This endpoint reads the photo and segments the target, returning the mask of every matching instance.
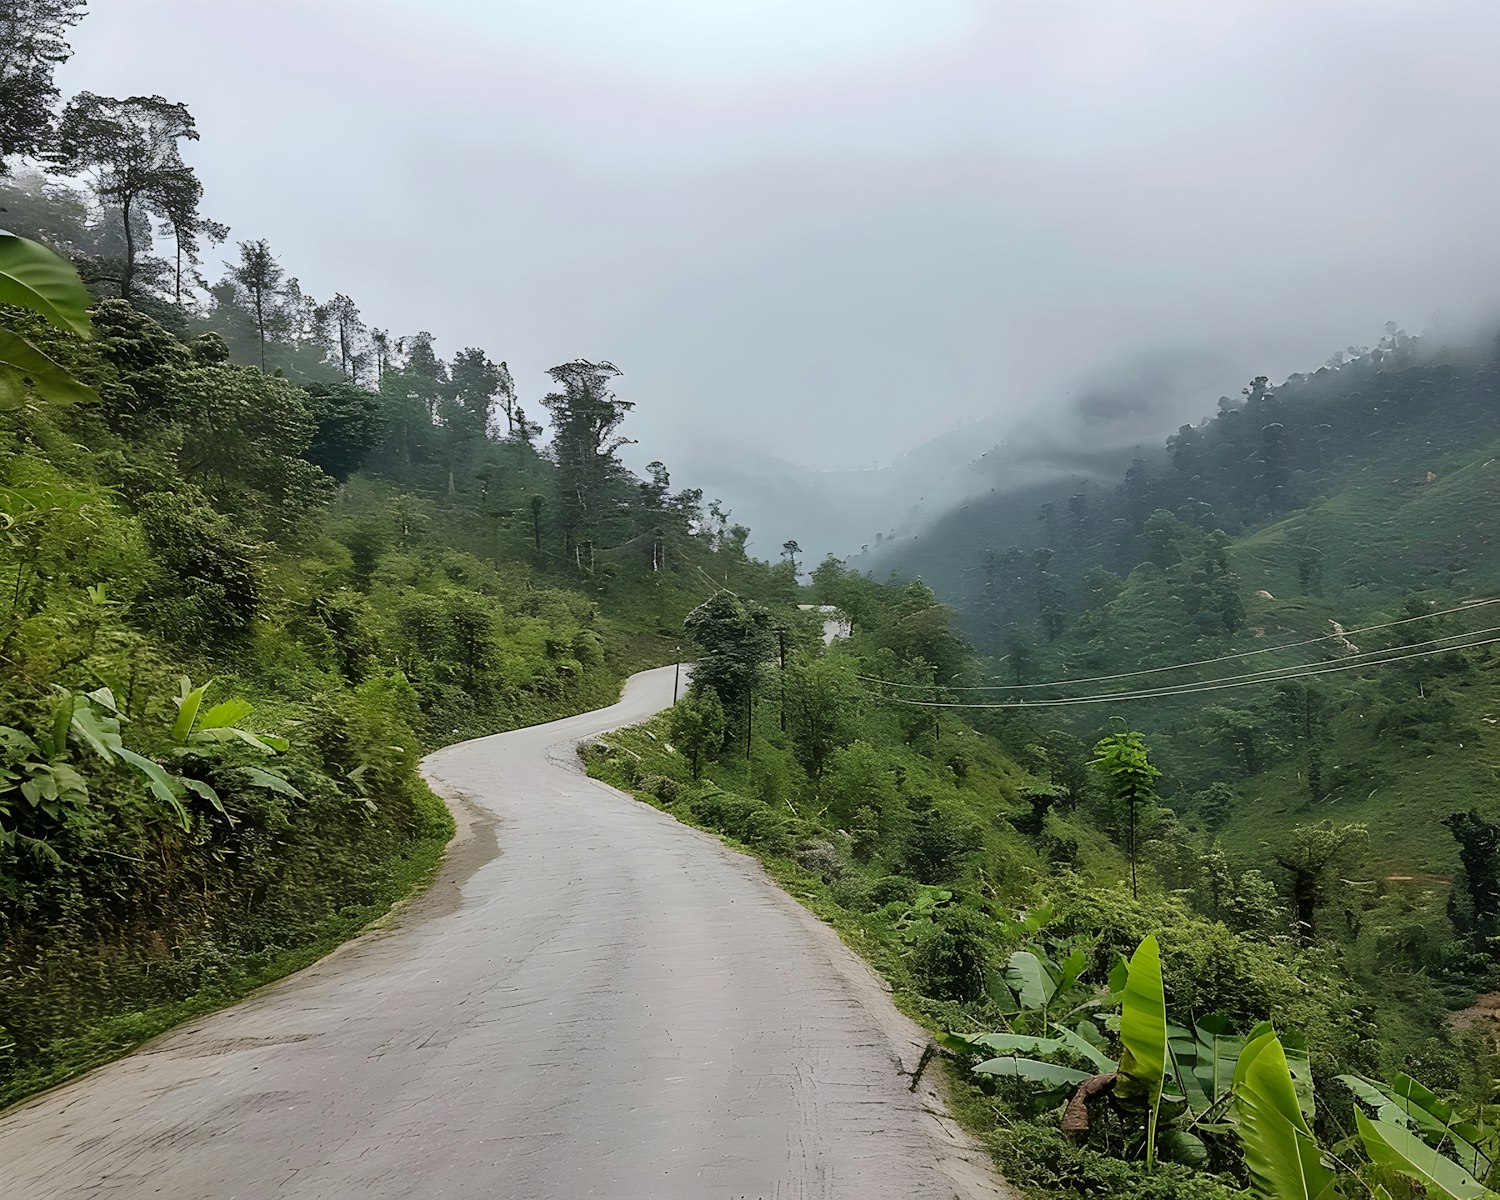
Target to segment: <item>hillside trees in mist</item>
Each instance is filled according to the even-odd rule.
[[[194,174],[181,157],[180,142],[198,139],[194,120],[184,104],[170,102],[159,96],[136,96],[120,99],[82,92],[67,103],[58,124],[55,160],[68,174],[89,176],[99,201],[118,208],[125,249],[118,270],[119,297],[130,300],[135,287],[138,255],[146,248],[140,244],[135,219],[138,215],[166,217],[175,213],[177,222],[192,223],[201,189]]]
[[[60,94],[53,78],[56,69],[72,55],[66,39],[71,28],[83,17],[84,0],[9,0],[0,10],[0,177],[9,171],[8,160],[20,156],[39,156],[51,149],[55,124],[54,106]]]

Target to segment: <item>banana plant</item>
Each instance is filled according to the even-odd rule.
[[[1328,1200],[1337,1195],[1338,1173],[1327,1161],[1314,1136],[1282,1044],[1274,1030],[1266,1029],[1251,1040],[1237,1058],[1233,1081],[1233,1121],[1255,1193],[1271,1200]]]
[[[272,735],[252,733],[240,724],[254,709],[248,701],[237,698],[224,701],[205,710],[203,704],[212,679],[195,688],[189,676],[181,676],[179,695],[174,699],[178,712],[170,734],[174,745],[185,752],[193,752],[200,746],[237,741],[269,755],[284,752],[290,747],[286,740]]]
[[[87,693],[75,693],[56,687],[59,698],[59,720],[66,711],[68,730],[108,765],[122,764],[131,768],[143,777],[153,795],[171,812],[177,823],[185,830],[191,828],[191,817],[182,799],[183,790],[198,790],[171,776],[161,764],[124,745],[121,727],[125,719],[110,688],[103,687]]]
[[[1496,1195],[1488,1186],[1495,1181],[1500,1159],[1500,1136],[1481,1111],[1471,1115],[1402,1072],[1387,1083],[1349,1074],[1338,1077],[1374,1115],[1373,1119],[1356,1109],[1358,1137],[1373,1164],[1418,1181],[1429,1195],[1447,1196],[1460,1200]]]
[[[1106,1048],[1104,1035],[1090,1013],[1117,1000],[1124,985],[1123,962],[1108,991],[1083,980],[1089,956],[1077,948],[1059,963],[1034,948],[1012,952],[1001,975],[1001,990],[991,995],[1009,1015],[1010,1031],[967,1035],[948,1032],[937,1039],[939,1045],[953,1053],[982,1059],[971,1069],[979,1075],[1020,1079],[1040,1088],[1046,1094],[1072,1089],[1097,1075],[1115,1073],[1116,1061]],[[1092,1070],[1080,1070],[1076,1064],[1087,1064]]]
[[[1058,1100],[1069,1089],[1074,1095],[1064,1122],[1071,1132],[1087,1135],[1087,1098],[1098,1090],[1112,1090],[1118,1102],[1144,1115],[1144,1153],[1149,1164],[1162,1157],[1189,1165],[1203,1165],[1210,1155],[1201,1133],[1227,1133],[1222,1117],[1229,1100],[1232,1073],[1245,1040],[1230,1036],[1225,1020],[1211,1016],[1184,1028],[1167,1019],[1159,946],[1154,937],[1143,940],[1130,961],[1118,960],[1106,991],[1081,982],[1083,957],[1079,952],[1058,964],[1030,950],[1012,954],[1005,976],[1018,1005],[1011,1031],[973,1035],[947,1034],[937,1040],[944,1049],[983,1059],[972,1068],[977,1074],[1020,1079],[1037,1088],[1041,1100]],[[1117,1002],[1120,1012],[1103,1020],[1119,1037],[1123,1049],[1118,1062],[1106,1050],[1104,1038],[1088,1010]],[[1311,1075],[1304,1055],[1297,1055],[1299,1104],[1304,1087],[1310,1104]]]
[[[87,313],[89,297],[72,265],[37,243],[0,230],[0,303],[29,309],[57,327],[86,338],[92,335]],[[66,369],[17,332],[0,325],[0,409],[18,408],[25,404],[29,387],[51,404],[64,405],[98,399],[97,393],[73,377]]]
[[[1114,1093],[1121,1101],[1144,1109],[1146,1116],[1145,1160],[1148,1171],[1155,1165],[1157,1128],[1168,1071],[1168,1030],[1159,946],[1154,935],[1148,935],[1140,944],[1131,959],[1122,998],[1120,1033],[1123,1050],[1117,1069],[1118,1078]]]
[[[179,693],[174,699],[178,712],[170,732],[175,757],[207,756],[226,743],[240,743],[268,756],[284,752],[290,747],[286,739],[245,729],[240,723],[253,712],[253,705],[241,698],[231,698],[205,709],[204,704],[212,679],[194,688],[191,678],[184,675],[179,678]],[[253,765],[238,767],[237,773],[248,786],[267,790],[299,801],[305,799],[301,792],[280,773]],[[233,823],[235,819],[226,809],[217,793],[207,782],[184,774],[178,777],[184,787],[206,800]]]

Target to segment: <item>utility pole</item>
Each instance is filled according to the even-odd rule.
[[[746,712],[745,747],[745,755],[747,762],[751,759],[751,746],[753,722],[754,690],[752,683],[749,695]]]
[[[678,701],[680,677],[680,645],[675,648],[677,661],[674,667],[674,682],[673,703],[674,707]]]

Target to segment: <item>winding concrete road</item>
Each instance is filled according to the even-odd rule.
[[[331,1200],[570,1200],[584,1196],[630,1200],[946,1200],[1006,1196],[982,1158],[942,1117],[928,1088],[907,1089],[925,1037],[893,1008],[881,985],[830,931],[767,880],[755,862],[580,773],[576,741],[644,718],[671,702],[672,668],[636,675],[615,707],[450,748],[427,759],[428,777],[459,814],[461,830],[437,883],[383,926],[308,969],[232,1008],[197,1021],[0,1119],[0,1192],[6,1199]]]

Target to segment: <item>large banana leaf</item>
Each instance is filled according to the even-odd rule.
[[[181,799],[174,781],[158,763],[122,746],[114,748],[116,756],[136,769],[146,778],[149,788],[163,804],[169,808],[182,828],[191,829],[191,818]]]
[[[1072,1087],[1090,1078],[1088,1073],[1034,1059],[1004,1056],[985,1061],[973,1067],[976,1073],[1023,1079],[1049,1087]]]
[[[1337,1174],[1325,1164],[1300,1105],[1283,1047],[1275,1032],[1265,1032],[1253,1039],[1239,1056],[1233,1082],[1235,1123],[1255,1192],[1273,1200],[1317,1200],[1334,1196]]]
[[[1398,1073],[1388,1084],[1351,1075],[1339,1077],[1358,1098],[1375,1110],[1378,1120],[1399,1127],[1413,1125],[1421,1137],[1432,1146],[1441,1149],[1445,1141],[1452,1146],[1454,1155],[1465,1169],[1480,1179],[1486,1179],[1495,1166],[1496,1138],[1494,1129],[1486,1129],[1463,1118],[1451,1104],[1409,1075]]]
[[[1416,1180],[1430,1196],[1446,1197],[1450,1200],[1483,1200],[1496,1196],[1455,1162],[1437,1151],[1409,1128],[1380,1120],[1372,1120],[1356,1109],[1355,1115],[1360,1137],[1372,1162]]]
[[[1168,1059],[1168,1033],[1159,948],[1154,935],[1147,935],[1131,959],[1122,997],[1120,1037],[1124,1048],[1118,1068],[1120,1079],[1115,1093],[1123,1102],[1141,1104],[1147,1111],[1146,1159],[1148,1166],[1154,1161],[1156,1130]]]
[[[241,767],[240,773],[250,784],[299,801],[306,800],[305,796],[292,784],[280,774],[254,766]]]
[[[1190,1110],[1199,1117],[1220,1101],[1229,1091],[1236,1061],[1245,1044],[1245,1040],[1229,1035],[1229,1023],[1221,1017],[1210,1016],[1197,1020],[1186,1038],[1172,1036],[1169,1041],[1173,1070]]]
[[[1056,991],[1056,984],[1038,956],[1030,951],[1018,950],[1010,955],[1005,970],[1006,982],[1015,990],[1023,1010],[1044,1010],[1048,1005]]]
[[[55,325],[85,337],[92,335],[87,311],[89,298],[76,272],[69,263],[39,244],[0,230],[0,303],[31,309]]]
[[[189,677],[183,676],[181,680],[181,695],[177,698],[178,714],[170,734],[173,743],[179,745],[185,743],[193,732],[208,685],[204,684],[193,689]]]
[[[0,328],[0,410],[20,408],[25,402],[27,394],[25,384],[27,380],[43,399],[59,406],[99,400],[98,393],[77,380],[64,368],[21,336],[7,329]]]
[[[1002,1054],[1024,1053],[1034,1055],[1047,1055],[1059,1053],[1063,1046],[1061,1040],[1022,1034],[996,1032],[980,1035],[968,1039],[972,1048],[988,1050]]]
[[[1091,1061],[1102,1074],[1116,1069],[1115,1061],[1099,1047],[1087,1040],[1082,1034],[1071,1028],[1055,1023],[1052,1028],[1058,1042],[1074,1053]]]
[[[1375,1081],[1352,1075],[1341,1075],[1336,1078],[1348,1087],[1356,1097],[1374,1109],[1381,1120],[1396,1124],[1402,1123],[1406,1118],[1404,1110]]]

